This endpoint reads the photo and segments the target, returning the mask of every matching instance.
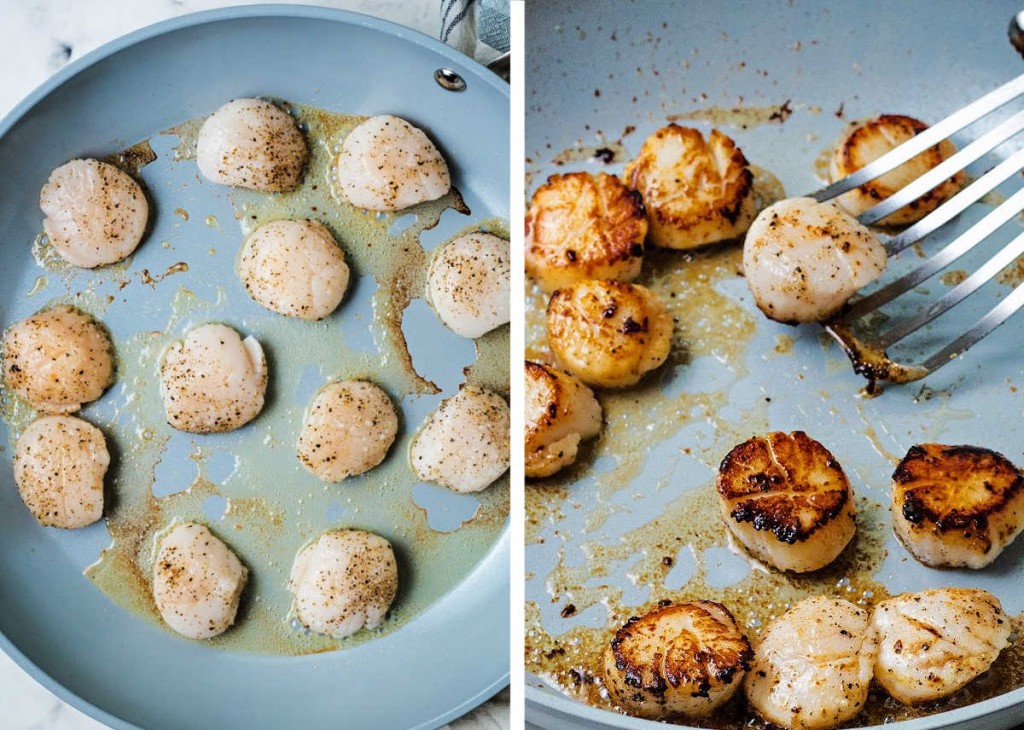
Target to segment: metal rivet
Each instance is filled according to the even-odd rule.
[[[436,82],[443,88],[449,91],[462,92],[466,87],[466,82],[461,76],[452,70],[447,68],[440,68],[435,71],[434,76]]]

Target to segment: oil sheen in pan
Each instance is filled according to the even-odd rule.
[[[582,542],[582,566],[559,551],[553,568],[540,575],[530,571],[529,549],[555,534],[578,543],[565,523],[566,511],[586,504],[581,533],[595,533],[615,513],[629,509],[610,497],[624,489],[654,493],[673,488],[669,477],[637,487],[636,480],[643,472],[650,444],[667,441],[691,424],[709,422],[712,431],[735,443],[769,429],[768,403],[754,399],[743,404],[743,426],[715,414],[729,403],[728,386],[692,392],[673,382],[672,370],[708,356],[737,370],[736,381],[746,376],[747,350],[758,326],[754,316],[718,286],[741,275],[742,246],[736,241],[694,252],[648,251],[639,283],[649,287],[666,303],[676,328],[669,361],[632,389],[598,391],[606,422],[598,440],[584,448],[577,463],[557,476],[526,484],[527,581],[542,581],[546,595],[566,620],[598,605],[608,614],[602,627],[578,626],[554,636],[545,630],[538,602],[526,602],[525,669],[579,701],[615,711],[602,682],[602,653],[620,625],[665,601],[716,600],[726,604],[752,639],[796,600],[812,595],[833,595],[869,607],[889,595],[875,577],[885,557],[889,522],[885,506],[858,497],[858,531],[854,542],[833,565],[807,576],[781,575],[751,562],[744,579],[724,585],[708,564],[710,554],[742,560],[719,515],[713,480],[670,499],[659,516],[607,544],[596,539]],[[897,703],[875,688],[857,724],[870,725],[933,714],[987,699],[1024,685],[1024,640],[1005,651],[988,673],[944,701],[912,708]],[[526,305],[526,358],[550,362],[544,319],[545,295],[527,280]],[[705,726],[733,730],[768,727],[736,700]],[[654,587],[649,602],[639,605],[625,600],[623,588],[606,579],[625,564],[631,584]],[[682,449],[705,464],[717,464],[721,457],[711,443],[696,441]],[[764,114],[723,116],[718,109],[714,121],[739,126],[765,123]],[[782,194],[770,174],[760,170],[761,206]],[[789,353],[793,339],[780,335],[774,348],[779,356]],[[693,556],[692,565],[678,565],[680,555]],[[560,548],[552,542],[542,549],[549,555]],[[1024,628],[1024,620],[1015,618],[1018,635]],[[877,441],[868,424],[864,436]],[[555,156],[558,161],[572,156],[568,151]]]
[[[110,306],[147,306],[145,286],[177,287],[162,330],[146,330],[116,340],[117,383],[85,416],[105,431],[114,459],[108,478],[106,525],[113,542],[86,574],[117,605],[160,625],[151,596],[150,578],[155,537],[174,520],[202,520],[237,552],[251,570],[236,626],[208,643],[230,649],[282,654],[307,653],[354,646],[400,628],[454,587],[489,550],[505,526],[508,513],[508,476],[476,496],[444,495],[444,504],[460,514],[459,522],[435,529],[426,510],[416,503],[407,451],[417,424],[404,415],[409,402],[440,390],[415,370],[401,327],[406,306],[422,296],[429,257],[419,239],[450,208],[469,213],[457,191],[408,211],[385,215],[357,211],[337,194],[331,179],[338,142],[362,119],[296,104],[290,108],[311,141],[310,165],[301,186],[291,194],[267,195],[234,189],[229,192],[240,232],[229,238],[238,241],[265,221],[287,217],[314,218],[326,224],[344,249],[356,287],[374,287],[371,316],[347,310],[348,296],[334,315],[315,323],[264,312],[241,320],[232,313],[232,301],[249,301],[239,285],[217,282],[215,297],[202,298],[190,288],[190,277],[203,277],[203,258],[216,252],[194,246],[166,271],[131,272],[131,260],[84,275],[54,259],[44,238],[35,243],[36,258],[49,277],[62,279],[69,293],[44,304],[70,303],[101,319]],[[159,389],[159,363],[164,349],[192,326],[220,320],[258,338],[267,353],[271,377],[265,409],[250,426],[224,435],[198,436],[176,432],[165,424]],[[394,544],[399,563],[400,592],[383,626],[340,641],[303,631],[289,617],[288,573],[297,550],[323,531],[338,526],[360,527],[380,533]],[[344,378],[371,378],[404,406],[399,436],[384,462],[365,476],[326,485],[305,472],[295,456],[295,441],[308,402],[323,383]],[[508,326],[476,341],[476,361],[466,369],[466,381],[503,392],[508,388]],[[191,164],[201,118],[167,131],[179,142],[157,165]],[[11,444],[36,414],[10,393],[2,394],[2,415],[10,426]],[[507,222],[494,219],[470,224],[465,230],[486,230],[508,237]],[[115,292],[133,287],[121,297],[97,293],[97,281],[105,280]],[[117,161],[130,172],[137,172],[139,155],[130,154]],[[371,330],[377,347],[358,343],[355,332]],[[191,214],[183,208],[159,212],[187,219]],[[209,215],[204,222],[214,229],[223,224]],[[172,246],[150,238],[142,246]],[[225,253],[233,262],[237,246]],[[149,149],[146,142],[127,150]]]

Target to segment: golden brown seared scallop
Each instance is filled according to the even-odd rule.
[[[852,174],[929,127],[924,122],[905,115],[881,115],[850,128],[839,141],[831,160],[829,172],[830,181],[835,182]],[[836,202],[851,215],[857,216],[889,197],[957,152],[955,146],[948,140],[943,140],[890,172],[839,197]],[[959,173],[880,221],[881,225],[905,225],[916,222],[955,194],[963,186],[964,176]]]
[[[27,427],[17,441],[13,462],[15,480],[19,493],[27,507],[42,525],[66,528],[77,528],[92,524],[102,517],[104,501],[103,482],[110,460],[104,435],[98,428],[75,416],[58,415],[39,418]]]
[[[51,414],[72,413],[79,410],[83,404],[97,400],[114,381],[113,345],[106,329],[92,317],[70,306],[63,305],[38,312],[10,327],[3,340],[3,362],[5,383],[36,410]]]
[[[750,227],[744,242],[743,259],[744,275],[759,308],[769,318],[787,324],[822,321],[837,313],[854,293],[879,277],[887,265],[886,249],[870,230],[830,202],[820,203],[810,198],[793,198],[777,202],[761,212]]]
[[[952,694],[989,669],[1002,650],[1010,645],[1012,625],[995,596],[985,590],[973,589],[942,588],[897,596],[875,605],[871,621],[880,638],[880,648],[874,671],[875,680],[893,697],[904,704],[915,704],[937,700]]]
[[[525,361],[525,475],[530,478],[546,477],[575,462],[580,442],[596,436],[601,428],[602,410],[592,391],[569,373],[538,363]]]
[[[816,570],[832,562],[852,539],[856,525],[852,490],[842,467],[825,447],[800,430],[792,433],[775,432],[752,438],[733,448],[721,463],[716,483],[723,517],[731,532],[753,555],[779,569],[801,573]]]
[[[626,166],[624,176],[627,185],[642,195],[649,222],[648,240],[658,246],[676,249],[687,249],[742,236],[757,215],[752,176],[745,156],[730,137],[714,129],[706,140],[698,130],[672,124],[659,130],[646,139],[637,157]]]
[[[551,292],[587,279],[633,280],[640,274],[648,225],[646,213],[640,194],[626,187],[617,177],[602,173],[593,176],[584,172],[551,176],[534,194],[525,219],[525,270],[545,292]]]
[[[999,453],[979,447],[923,444],[911,447],[894,472],[892,483],[892,510],[894,531],[904,545],[916,559],[929,566],[981,568],[991,563],[1024,527],[1024,478],[1016,467]]]
[[[654,293],[642,286],[613,281],[588,280],[553,293],[547,308],[547,327],[550,345],[560,365],[587,384],[600,387],[622,387],[636,384],[645,373],[658,367],[667,359],[671,348],[673,324],[665,306]]]
[[[617,633],[604,655],[605,683],[612,699],[629,714],[652,719],[663,719],[676,715],[698,718],[708,717],[736,693],[754,655],[749,642],[726,607],[717,602],[700,601],[657,609],[639,618],[632,618]]]
[[[878,636],[870,625],[868,612],[847,601],[817,596],[799,602],[770,625],[755,650],[755,660],[746,676],[744,688],[748,702],[760,716],[772,723],[791,730],[813,730],[836,727],[856,716],[866,703],[878,648]]]

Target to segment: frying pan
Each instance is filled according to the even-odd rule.
[[[850,121],[885,113],[905,113],[932,122],[1020,73],[1022,60],[1007,41],[1007,25],[1019,6],[1013,2],[733,2],[573,2],[545,0],[528,4],[526,15],[526,142],[528,195],[552,173],[573,170],[619,172],[646,136],[675,117],[706,132],[715,125],[734,138],[749,160],[777,176],[790,196],[819,189],[822,153]],[[988,446],[1024,464],[1020,419],[1024,403],[1019,345],[1024,320],[1015,317],[973,351],[913,386],[890,387],[873,400],[860,394],[862,383],[838,348],[811,325],[792,328],[770,322],[756,311],[742,278],[732,275],[715,282],[714,290],[753,330],[734,361],[729,352],[673,358],[636,391],[669,404],[703,392],[720,404],[716,412],[677,415],[656,403],[651,417],[640,406],[626,414],[620,399],[603,395],[607,421],[665,434],[642,443],[640,460],[620,453],[607,432],[581,456],[582,467],[527,487],[527,502],[537,526],[526,547],[526,602],[538,615],[534,628],[566,642],[580,626],[603,632],[609,620],[598,596],[622,594],[621,609],[685,595],[685,576],[637,580],[638,565],[651,556],[622,548],[623,541],[659,518],[683,514],[687,500],[710,489],[720,459],[739,441],[764,430],[806,430],[831,448],[851,476],[856,493],[869,499],[869,522],[888,526],[888,485],[894,462],[915,442],[966,443]],[[976,586],[992,590],[1011,614],[1024,610],[1024,592],[1019,579],[1024,549],[1019,540],[988,571],[932,571],[913,561],[885,528],[884,556],[873,576],[893,593],[940,585]],[[583,704],[529,671],[526,678],[527,719],[542,728],[646,728],[665,727]],[[895,725],[910,730],[930,728],[1006,728],[1024,720],[1024,688],[982,702]],[[716,583],[741,585],[752,568],[724,543],[670,554],[697,575],[713,571]],[[619,558],[599,563],[603,571],[560,586],[565,574],[577,575],[593,556],[608,553]],[[680,297],[701,296],[689,280],[680,280]],[[682,420],[677,428],[648,422],[666,415]],[[957,327],[974,322],[965,315]]]
[[[191,160],[174,160],[177,137],[159,132],[209,113],[232,97],[260,95],[349,114],[392,113],[427,129],[446,156],[472,216],[448,212],[421,240],[428,251],[469,225],[508,215],[508,87],[480,66],[426,36],[374,18],[322,8],[265,5],[218,10],[178,18],[130,34],[66,67],[28,97],[0,123],[1,321],[4,328],[55,299],[72,297],[101,313],[119,348],[137,331],[162,331],[175,316],[180,329],[205,320],[227,321],[267,339],[272,378],[268,407],[252,425],[269,436],[257,454],[239,451],[246,429],[203,442],[215,482],[251,457],[259,462],[249,495],[275,505],[284,522],[303,520],[289,551],[250,554],[262,598],[280,602],[285,590],[283,574],[301,543],[332,525],[350,525],[401,536],[396,542],[404,585],[396,603],[398,629],[335,651],[287,656],[275,651],[187,642],[111,600],[81,573],[111,541],[103,522],[75,532],[40,528],[19,501],[12,477],[10,439],[5,426],[0,457],[0,647],[56,695],[114,728],[299,727],[431,728],[441,725],[485,700],[508,682],[508,537],[501,505],[508,481],[471,501],[413,479],[405,454],[413,430],[438,402],[458,390],[463,367],[474,360],[473,344],[445,332],[425,303],[416,299],[403,324],[416,365],[440,386],[435,395],[394,392],[402,408],[401,434],[387,461],[398,476],[386,483],[372,473],[349,484],[324,486],[303,473],[294,456],[294,434],[273,431],[276,418],[295,420],[320,384],[346,371],[347,347],[371,365],[379,360],[370,280],[360,274],[341,309],[310,332],[341,331],[346,347],[324,353],[311,335],[292,353],[273,343],[291,324],[276,321],[244,296],[233,270],[240,234],[229,190],[201,181]],[[158,158],[140,172],[155,210],[155,226],[130,263],[112,272],[44,272],[32,261],[32,241],[42,226],[36,196],[51,169],[74,156],[106,155],[148,138]],[[186,442],[168,448],[155,480],[179,492],[196,476]],[[122,399],[132,384],[121,382],[83,416],[123,436]],[[244,541],[215,501],[199,515],[230,542]],[[274,367],[308,351],[311,370],[273,375]],[[433,78],[444,67],[466,81],[460,93],[443,90]],[[469,519],[480,505],[494,507],[488,526]],[[160,281],[142,282],[142,270],[179,272]],[[128,459],[139,444],[119,438],[117,457]],[[176,294],[202,304],[187,311],[173,308]],[[178,257],[191,263],[188,272],[171,266]],[[161,430],[162,413],[154,412],[154,429]],[[403,617],[403,605],[419,607]],[[342,241],[349,251],[361,241]]]

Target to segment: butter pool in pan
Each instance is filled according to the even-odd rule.
[[[320,8],[257,5],[189,16],[144,29],[66,67],[0,124],[0,167],[8,184],[0,200],[5,229],[0,265],[7,278],[0,297],[0,317],[6,327],[50,303],[71,303],[102,319],[114,340],[118,370],[116,386],[82,414],[104,430],[113,454],[104,521],[72,533],[41,528],[24,507],[12,482],[2,477],[0,647],[59,696],[115,728],[215,726],[327,726],[340,716],[360,727],[434,727],[476,706],[507,683],[507,479],[488,494],[460,495],[416,479],[407,458],[409,443],[422,420],[465,379],[496,388],[507,340],[501,330],[479,345],[448,333],[421,296],[430,251],[470,226],[507,235],[507,173],[493,139],[507,136],[507,86],[436,41],[374,19]],[[387,112],[417,121],[458,166],[453,179],[471,216],[453,199],[412,216],[356,214],[310,183],[296,194],[252,195],[206,182],[191,158],[191,126],[181,124],[208,115],[229,99],[257,95],[288,101],[316,147],[311,172],[323,176],[335,142],[361,117]],[[34,237],[40,230],[39,191],[52,169],[77,156],[104,157],[131,146],[150,200],[154,227],[130,260],[91,273],[65,270]],[[401,586],[382,629],[338,641],[307,634],[289,621],[288,572],[298,550],[330,527],[360,527],[387,536],[395,549]],[[227,322],[264,344],[270,377],[263,413],[239,431],[198,436],[174,431],[165,424],[157,366],[166,344],[206,322]],[[152,527],[174,517],[201,520],[236,551],[251,571],[236,626],[210,642],[186,641],[159,624],[147,587]],[[249,297],[234,271],[239,248],[250,227],[277,217],[322,217],[345,250],[352,280],[339,310],[320,322],[304,322],[266,310]],[[400,408],[399,438],[379,470],[339,485],[323,483],[305,470],[295,451],[306,405],[326,381],[359,377],[376,379]],[[8,397],[1,457],[9,465],[11,440],[28,416]],[[468,80],[465,92],[455,96],[434,83],[433,70],[448,66]],[[435,660],[442,648],[456,666],[436,683],[416,663]],[[461,109],[480,123],[479,135],[445,127]],[[443,624],[458,620],[466,644],[453,645]]]
[[[1024,559],[1019,540],[985,570],[935,570],[919,564],[893,536],[888,504],[892,471],[911,445],[927,442],[983,445],[1024,464],[1019,418],[1024,370],[1015,352],[1021,324],[1012,320],[964,358],[915,384],[888,387],[871,399],[844,355],[818,326],[789,327],[769,321],[757,310],[741,273],[741,246],[733,242],[687,253],[648,248],[638,282],[660,295],[675,323],[672,350],[666,363],[631,388],[597,391],[605,422],[598,439],[583,446],[576,464],[551,478],[528,481],[526,496],[526,655],[528,719],[542,727],[653,727],[650,722],[617,713],[601,680],[601,654],[620,625],[665,601],[716,600],[728,606],[755,646],[767,625],[803,596],[828,595],[868,608],[890,595],[944,585],[991,590],[1012,617],[1024,612],[1024,596],[1015,577]],[[733,4],[728,9],[667,3],[599,3],[582,10],[557,0],[527,8],[526,191],[528,196],[552,174],[574,171],[621,173],[648,135],[672,121],[707,132],[716,127],[733,138],[764,181],[776,178],[787,196],[821,188],[832,144],[850,122],[882,113],[904,113],[932,122],[1020,72],[1020,58],[1005,39],[1012,3],[947,8],[939,15],[928,3],[843,5],[839,3]],[[796,576],[767,570],[733,543],[720,516],[714,484],[720,461],[736,444],[771,430],[807,432],[832,451],[851,481],[857,512],[857,536],[835,562],[820,571]],[[909,709],[874,687],[855,727],[902,720],[907,728],[960,727],[1005,728],[1019,721],[1024,693],[1024,649],[1018,644],[1004,653],[989,672],[947,700]],[[543,313],[547,297],[527,280],[526,357],[550,360]],[[704,726],[733,728],[760,724],[741,703],[732,703]],[[934,298],[949,285],[938,280],[928,285]],[[954,68],[939,61],[947,53],[961,60]],[[989,209],[978,205],[961,227]],[[765,198],[784,194],[761,184]]]

